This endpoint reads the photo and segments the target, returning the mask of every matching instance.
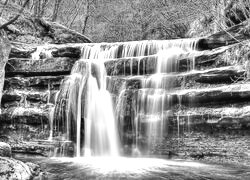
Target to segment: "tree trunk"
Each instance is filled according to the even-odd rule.
[[[34,10],[33,14],[36,19],[38,15],[38,5],[39,1],[35,0],[34,5]]]
[[[3,5],[2,11],[0,13],[0,17],[1,17],[5,9],[6,5],[7,5],[9,0],[5,0],[4,4]]]
[[[58,14],[60,5],[62,1],[63,0],[55,0],[55,3],[53,11],[52,20],[53,22],[56,21]]]
[[[82,33],[83,35],[85,33],[88,20],[90,16],[89,12],[90,14],[90,3],[92,3],[88,0],[86,2],[85,8],[84,6],[85,15],[83,24]]]
[[[89,15],[87,14],[84,19],[84,24],[83,22],[84,25],[82,30],[82,34],[85,34],[87,24],[88,18],[89,20]]]

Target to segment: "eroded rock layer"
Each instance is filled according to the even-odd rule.
[[[235,41],[231,40],[224,34],[219,33],[213,36],[198,41],[199,51],[194,54],[188,53],[168,62],[166,71],[156,76],[157,66],[160,60],[154,49],[148,48],[147,53],[142,56],[121,58],[122,51],[126,43],[114,44],[105,43],[100,45],[101,49],[117,48],[116,58],[108,59],[104,63],[107,74],[107,89],[112,94],[114,106],[116,107],[116,117],[119,124],[124,154],[133,154],[133,146],[138,140],[140,150],[149,149],[145,153],[197,158],[214,157],[224,157],[231,158],[235,155],[239,159],[248,162],[250,155],[249,151],[250,143],[249,137],[250,121],[250,112],[249,103],[250,99],[249,60],[248,36],[240,35],[238,40],[246,40],[237,45]],[[57,99],[62,81],[67,78],[75,62],[81,58],[84,52],[96,44],[79,44],[51,45],[34,47],[13,43],[9,61],[6,67],[6,75],[2,103],[0,138],[11,143],[12,151],[35,153],[45,155],[51,155],[47,153],[55,146],[60,146],[65,143],[65,135],[61,131],[62,127],[57,126],[57,121],[53,123],[55,103],[66,103],[67,99]],[[163,139],[149,145],[147,141],[146,127],[152,119],[157,121],[161,119],[165,128]],[[162,108],[158,112],[150,113],[150,106],[144,107],[139,105],[154,103],[151,99],[157,96],[162,97],[161,104]],[[74,148],[70,141],[65,147],[73,154]],[[20,146],[15,144],[15,140],[21,141]],[[35,142],[31,146],[27,146],[27,142]],[[221,36],[224,37],[217,41],[213,39]],[[160,80],[162,84],[155,84],[156,80]],[[237,33],[234,26],[230,31]],[[239,151],[235,152],[236,146],[240,146]],[[93,74],[98,75],[93,67]],[[49,144],[47,140],[51,140]]]

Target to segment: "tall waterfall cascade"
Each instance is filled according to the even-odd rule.
[[[123,95],[126,90],[126,85],[120,87],[119,94],[119,98],[114,101],[111,94],[108,90],[108,76],[105,65],[109,61],[118,61],[124,59],[131,59],[129,73],[126,68],[124,63],[124,73],[119,76],[129,76],[134,74],[141,75],[147,75],[146,71],[140,69],[145,67],[144,57],[156,57],[157,61],[155,72],[148,76],[148,78],[141,80],[142,88],[138,91],[137,96],[134,100],[136,102],[134,114],[131,121],[135,135],[133,149],[139,153],[139,146],[138,148],[140,134],[143,127],[149,144],[164,136],[165,132],[164,125],[166,123],[163,114],[170,104],[170,99],[164,92],[168,90],[171,85],[164,77],[174,72],[178,66],[178,59],[182,58],[190,58],[190,54],[195,53],[196,39],[182,39],[178,40],[148,41],[117,43],[83,44],[77,44],[82,47],[81,57],[74,65],[71,72],[71,75],[64,79],[59,92],[56,105],[54,112],[54,125],[59,135],[59,131],[65,139],[75,142],[75,156],[118,156],[123,155],[123,131],[121,127],[125,120],[121,116],[124,111],[123,103],[124,99]],[[194,63],[191,58],[189,70],[194,69]],[[134,69],[133,59],[135,57],[138,69]]]

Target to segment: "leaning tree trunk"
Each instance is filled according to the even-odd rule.
[[[8,60],[9,54],[11,50],[11,46],[6,34],[4,30],[0,30],[0,103],[1,105],[2,92],[4,83],[5,71],[5,66]],[[1,108],[0,111],[1,113]]]

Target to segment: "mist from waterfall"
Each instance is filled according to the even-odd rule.
[[[133,123],[134,123],[137,136],[139,136],[140,127],[139,126],[141,120],[140,115],[141,113],[152,115],[148,120],[147,133],[155,137],[162,137],[164,129],[164,119],[161,113],[163,113],[167,96],[164,93],[165,90],[162,84],[166,84],[158,75],[172,71],[168,64],[171,59],[175,64],[178,57],[182,52],[188,52],[194,49],[196,40],[182,39],[183,40],[149,41],[118,43],[82,44],[82,55],[81,59],[77,61],[72,69],[70,76],[66,78],[61,86],[60,92],[58,96],[58,102],[55,111],[55,118],[54,123],[57,128],[57,134],[63,136],[67,140],[75,141],[76,147],[76,156],[120,156],[123,147],[120,138],[122,133],[119,128],[118,120],[114,110],[117,109],[116,113],[121,113],[123,106],[115,108],[113,104],[111,95],[107,90],[107,75],[105,66],[105,62],[109,60],[119,60],[120,58],[139,57],[154,55],[158,56],[157,72],[149,78],[150,82],[146,81],[142,83],[144,88],[143,92],[138,92],[138,104],[134,107],[137,113],[134,117]],[[122,94],[120,94],[117,105],[123,99]],[[140,60],[137,67],[140,68]],[[152,87],[147,87],[153,83]],[[158,112],[158,117],[154,116]],[[149,141],[153,141],[151,138]]]

